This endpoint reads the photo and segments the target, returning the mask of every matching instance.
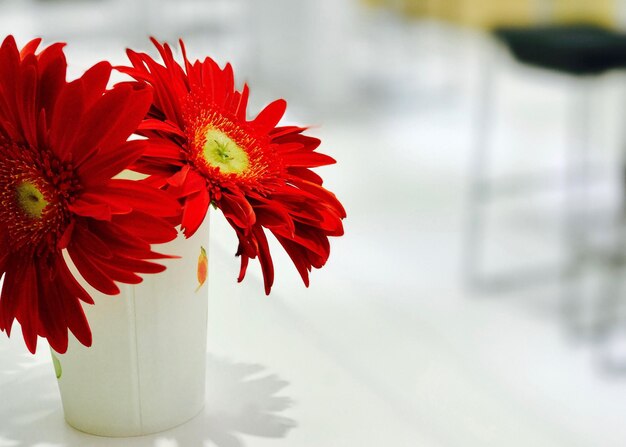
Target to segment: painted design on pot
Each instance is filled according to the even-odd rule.
[[[52,351],[52,359],[55,372],[57,380],[58,379],[60,379],[62,375],[62,369],[60,361],[56,355]]]
[[[208,259],[207,255],[206,250],[202,245],[200,248],[200,253],[198,258],[197,273],[198,286],[196,292],[203,286],[206,281],[208,273]]]

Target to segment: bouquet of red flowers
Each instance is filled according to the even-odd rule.
[[[266,293],[270,294],[274,273],[266,232],[272,233],[288,254],[307,286],[311,269],[323,267],[329,256],[329,237],[342,235],[345,211],[334,195],[322,186],[322,179],[310,169],[334,163],[333,159],[316,151],[321,141],[305,134],[306,127],[278,126],[287,106],[283,99],[271,103],[253,119],[247,119],[248,85],[236,90],[231,65],[220,68],[211,58],[190,62],[181,41],[182,65],[175,60],[170,46],[153,41],[163,61],[158,62],[148,55],[128,50],[130,65],[114,68],[106,61],[96,64],[74,81],[66,82],[67,65],[61,42],[39,51],[40,39],[29,42],[20,51],[11,35],[0,46],[0,271],[4,280],[0,297],[0,329],[10,335],[13,320],[19,321],[28,349],[35,352],[38,336],[47,338],[52,348],[61,354],[67,350],[69,329],[83,345],[91,345],[91,332],[81,304],[94,302],[81,283],[111,296],[120,293],[116,283],[136,284],[143,280],[139,274],[158,273],[166,268],[156,261],[169,256],[153,250],[152,245],[176,239],[179,227],[185,237],[191,237],[204,220],[210,204],[219,209],[235,231],[239,242],[236,254],[241,257],[240,282],[251,258],[260,260]],[[112,69],[128,74],[133,79],[107,88]],[[125,169],[144,174],[142,181],[116,178]]]

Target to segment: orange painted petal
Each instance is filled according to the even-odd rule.
[[[197,269],[197,274],[198,286],[196,290],[199,290],[206,281],[208,273],[208,260],[205,248],[201,246],[200,249],[200,253],[198,258]]]

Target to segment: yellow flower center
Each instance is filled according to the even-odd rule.
[[[249,159],[245,150],[243,149],[223,132],[214,128],[209,128],[206,132],[206,139],[203,148],[203,152],[204,158],[208,164],[217,168],[223,173],[228,174],[241,174],[249,167]]]
[[[26,215],[32,218],[40,219],[45,208],[48,204],[40,190],[33,184],[28,182],[23,182],[16,187],[17,202]]]

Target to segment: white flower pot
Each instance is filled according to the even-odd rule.
[[[182,259],[159,260],[167,265],[167,271],[153,275],[143,275],[144,281],[136,286],[120,284],[121,295],[107,296],[91,290],[96,304],[84,306],[93,334],[93,345],[89,348],[84,347],[71,336],[67,354],[52,352],[66,420],[72,426],[81,431],[102,436],[136,436],[162,431],[188,421],[203,409],[205,401],[206,339],[207,327],[207,284],[199,285],[197,271],[201,247],[208,249],[208,217],[201,228],[188,240],[181,235],[169,244],[154,246],[155,251],[178,256]]]

